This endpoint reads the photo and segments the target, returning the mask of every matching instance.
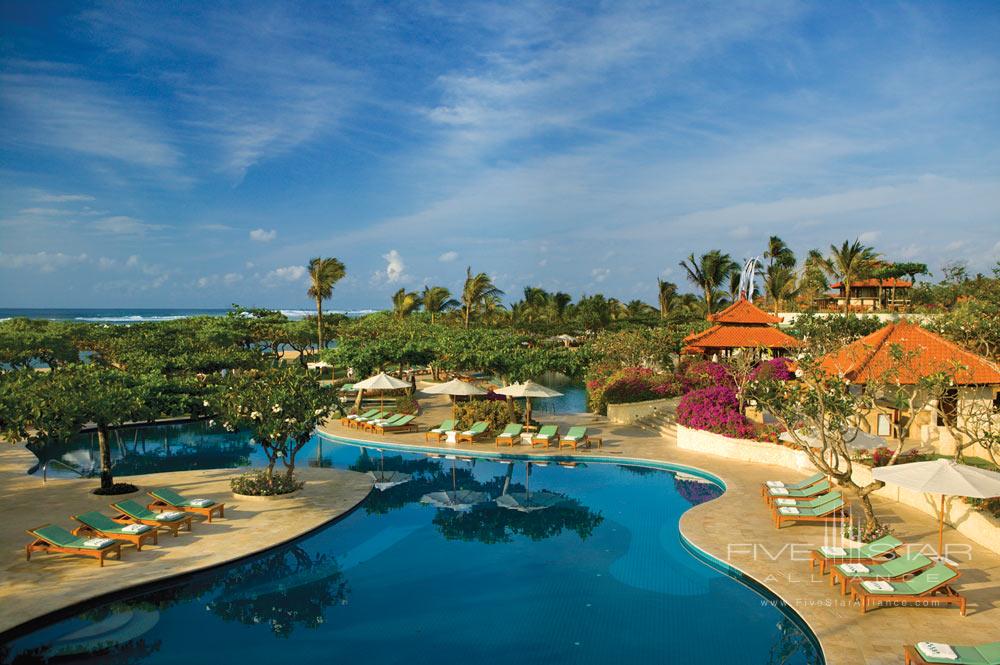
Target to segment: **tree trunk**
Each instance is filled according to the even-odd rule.
[[[471,305],[467,303],[464,312],[464,327],[467,328],[469,327],[469,323],[471,311]]]
[[[316,301],[317,307],[317,326],[318,348],[318,352],[323,349],[322,315],[322,298],[317,297]]]
[[[850,291],[850,283],[846,278],[842,282],[845,288],[844,313],[848,313],[850,309],[851,296]]]
[[[98,431],[99,451],[101,470],[100,485],[101,489],[110,489],[114,484],[112,472],[112,467],[111,452],[109,438],[109,431],[106,425],[98,425]]]

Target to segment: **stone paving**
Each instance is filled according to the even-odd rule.
[[[948,556],[959,562],[962,575],[955,586],[969,601],[968,615],[963,618],[955,607],[887,607],[862,613],[829,585],[829,576],[810,575],[807,551],[823,544],[836,544],[838,533],[818,526],[792,525],[776,529],[760,496],[760,484],[767,479],[797,480],[804,475],[783,467],[749,464],[678,449],[674,439],[656,436],[638,427],[618,425],[591,414],[548,416],[536,410],[535,418],[558,425],[563,433],[569,426],[583,424],[604,440],[604,447],[578,450],[520,446],[496,448],[493,439],[478,444],[437,444],[426,442],[424,433],[375,436],[331,422],[321,429],[335,437],[436,449],[441,452],[500,453],[506,456],[556,455],[670,462],[707,471],[723,479],[728,488],[720,498],[687,511],[679,524],[685,537],[699,548],[764,584],[802,616],[819,638],[829,665],[860,664],[885,665],[903,662],[902,645],[926,640],[958,644],[974,644],[1000,640],[1000,557],[954,531],[945,531]],[[915,509],[878,498],[874,502],[876,510],[906,544],[934,546],[938,526],[933,519]],[[423,411],[418,421],[432,428],[452,414],[444,400],[418,393]]]
[[[233,498],[228,481],[238,470],[230,469],[176,472],[117,478],[140,486],[140,493],[113,497],[92,495],[95,479],[53,480],[43,485],[41,478],[24,473],[36,460],[23,446],[4,445],[0,450],[0,501],[5,509],[0,541],[0,633],[37,618],[93,597],[230,562],[297,538],[350,511],[366,497],[373,484],[366,474],[328,469],[299,468],[297,472],[307,485],[293,497],[277,500]],[[32,539],[24,530],[51,523],[73,529],[71,515],[97,509],[110,515],[109,504],[119,498],[133,498],[145,504],[146,490],[168,485],[191,497],[204,497],[225,503],[225,518],[214,517],[211,525],[195,517],[192,532],[182,530],[177,538],[161,531],[158,545],[146,543],[140,553],[130,545],[124,547],[124,560],[107,559],[102,569],[94,559],[62,554],[33,553],[31,561],[25,561],[25,545]]]

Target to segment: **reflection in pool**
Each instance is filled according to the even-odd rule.
[[[584,662],[819,663],[817,649],[795,623],[748,587],[694,559],[681,545],[678,517],[691,506],[718,496],[721,490],[699,478],[665,471],[598,463],[563,465],[391,453],[316,440],[308,455],[313,465],[409,476],[405,481],[372,493],[355,513],[300,540],[240,562],[96,605],[0,645],[1,662],[188,663],[328,661],[382,663],[466,663],[505,658],[530,663]],[[425,500],[430,495],[451,492],[468,498],[459,509]],[[224,542],[224,523],[200,526]],[[122,566],[155,564],[135,555]]]

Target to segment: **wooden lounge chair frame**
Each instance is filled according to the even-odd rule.
[[[805,493],[800,496],[796,496],[773,494],[767,489],[763,490],[764,501],[768,506],[773,508],[775,499],[792,499],[798,501],[809,501],[824,493],[831,491],[835,491],[835,486],[829,480],[824,479],[802,490],[793,490]],[[819,486],[826,483],[823,487]],[[811,492],[806,495],[805,492]]]
[[[962,616],[966,616],[967,599],[956,591],[951,585],[961,576],[961,572],[951,568],[956,575],[920,594],[873,594],[865,591],[861,584],[862,580],[854,580],[851,585],[851,601],[860,601],[861,614],[867,613],[870,604],[876,607],[885,602],[890,602],[894,604],[908,603],[919,603],[923,605],[958,605]]]
[[[123,559],[122,543],[117,541],[100,549],[78,548],[59,546],[41,537],[33,531],[50,525],[44,524],[38,527],[26,531],[34,540],[25,546],[26,560],[30,561],[32,553],[36,552],[55,553],[62,553],[85,556],[98,559],[100,568],[104,566],[104,561],[112,552],[116,553],[118,561]]]
[[[466,442],[473,443],[489,436],[489,430],[488,426],[480,432],[472,434],[467,434],[464,432],[459,432],[457,436],[457,442]]]
[[[168,521],[164,520],[142,519],[133,517],[112,503],[110,506],[116,515],[111,518],[115,522],[123,524],[137,523],[169,531],[175,537],[177,537],[181,528],[186,527],[187,531],[192,532],[193,515],[187,514],[183,517],[173,520]]]
[[[374,425],[369,431],[380,434],[391,433],[396,433],[415,432],[419,431],[419,424],[412,422],[412,418],[404,424],[400,425],[396,424]]]
[[[445,420],[440,424],[443,425],[450,423],[452,428],[444,428],[440,426],[433,429],[444,430],[441,431],[428,430],[425,434],[425,442],[433,439],[438,442],[447,437],[447,432],[449,429],[454,430],[455,420]]]
[[[846,503],[841,500],[840,505],[826,512],[819,515],[794,515],[782,514],[777,506],[772,509],[775,527],[781,529],[784,522],[809,522],[827,524],[833,524],[842,523],[850,519],[850,513],[847,509]]]
[[[593,447],[593,442],[596,441],[599,448],[603,447],[603,437],[591,436],[584,427],[584,433],[582,437],[576,439],[572,439],[564,437],[559,437],[558,448],[571,447],[575,450],[581,444],[586,443],[589,448]]]
[[[825,556],[818,550],[813,550],[810,554],[810,559],[809,563],[811,572],[818,564],[820,571],[820,575],[825,575],[828,563],[831,566],[842,563],[859,563],[866,564],[870,563],[874,564],[882,562],[884,558],[894,554],[904,545],[901,542],[882,553],[876,555],[865,557],[831,557]]]
[[[908,572],[889,576],[884,575],[880,576],[850,576],[846,575],[836,567],[842,563],[852,563],[850,562],[839,562],[831,567],[830,585],[835,586],[839,583],[841,587],[841,594],[846,596],[849,592],[849,587],[852,582],[856,580],[904,581],[922,572],[933,565],[933,560]]]
[[[345,416],[340,419],[340,425],[348,426],[352,423],[358,420],[358,418],[350,418],[349,416]],[[371,409],[365,412],[365,414],[369,413],[373,416],[378,413],[378,409]],[[359,418],[364,417],[364,414],[358,414]]]
[[[560,447],[560,436],[558,426],[555,426],[555,430],[553,434],[549,435],[541,435],[541,428],[531,436],[531,446],[532,448],[538,445],[548,448],[550,443],[554,443],[556,447]]]
[[[141,551],[144,541],[151,540],[154,545],[158,545],[158,529],[152,528],[145,532],[132,534],[115,532],[107,532],[81,522],[79,526],[70,532],[76,536],[94,536],[114,539],[115,540],[122,540],[135,546],[137,551]],[[71,519],[78,521],[77,516],[71,516]]]
[[[803,490],[828,479],[825,475],[815,480],[806,484],[801,484],[802,481],[798,482],[789,483],[784,486],[789,489]],[[772,487],[765,482],[761,483],[761,495],[766,501],[772,496],[769,491]],[[780,499],[785,497],[776,497]]]
[[[502,444],[513,447],[516,439],[520,443],[523,432],[523,426],[515,435],[507,432],[501,432],[495,439],[495,444],[497,448]]]
[[[180,506],[172,504],[155,496],[152,492],[148,492],[146,493],[154,500],[146,506],[148,509],[156,512],[163,512],[169,510],[186,512],[200,515],[206,518],[208,523],[211,523],[213,514],[217,511],[220,518],[224,518],[224,503],[218,502],[210,506],[205,507],[185,506]]]

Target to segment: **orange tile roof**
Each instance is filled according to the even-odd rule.
[[[767,325],[780,323],[782,319],[776,316],[770,315],[754,305],[744,298],[741,298],[719,313],[711,314],[706,318],[711,322],[729,324],[763,324]]]
[[[801,344],[798,340],[773,327],[763,326],[717,325],[706,330],[690,335],[684,339],[686,345],[683,352],[688,353],[700,353],[710,349],[731,348],[795,348]]]
[[[880,281],[883,288],[907,288],[912,286],[912,282],[893,278],[885,278]],[[852,281],[851,287],[875,287],[879,286],[880,279],[875,278],[871,278]],[[831,288],[839,289],[843,286],[842,282],[831,283]]]
[[[905,352],[915,354],[899,372],[898,380],[904,384],[914,384],[922,377],[941,371],[955,372],[954,382],[959,385],[990,384],[1000,384],[1000,369],[988,360],[965,350],[953,343],[915,324],[907,322],[893,323],[826,356],[821,362],[821,367],[832,374],[841,375],[854,382],[863,384],[884,377],[894,364],[890,352],[893,346],[897,345]]]

